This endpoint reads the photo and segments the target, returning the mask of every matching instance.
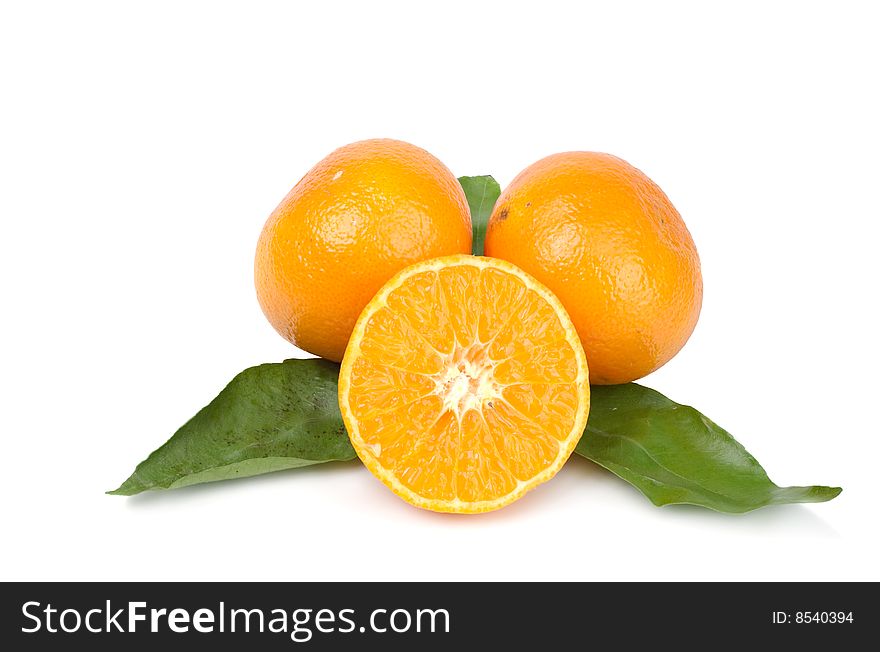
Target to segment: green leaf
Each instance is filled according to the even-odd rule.
[[[150,489],[170,489],[201,483],[249,476],[357,457],[346,434],[337,403],[338,365],[324,360],[312,359],[260,365],[241,372],[220,394],[139,465],[131,476],[112,495],[133,495]],[[638,488],[656,505],[688,503],[726,512],[745,512],[771,504],[829,501],[841,492],[839,488],[817,486],[781,488],[772,483],[760,465],[731,435],[692,408],[677,404],[651,389],[633,384],[592,387],[590,419],[576,452],[606,468]]]
[[[308,359],[265,364],[247,369],[236,376],[220,394],[173,435],[166,443],[151,454],[118,489],[107,493],[119,495],[132,495],[151,489],[172,489],[194,484],[249,476],[338,460],[350,460],[355,457],[339,411],[337,395],[338,365],[324,360]]]
[[[458,179],[465,193],[470,209],[472,222],[473,236],[472,251],[474,255],[484,255],[484,243],[488,220],[495,204],[500,194],[500,187],[496,180],[490,175],[462,177]]]
[[[590,415],[586,430],[575,451],[609,470],[636,487],[656,505],[693,504],[722,512],[741,513],[774,504],[830,501],[841,492],[841,488],[820,486],[798,487],[779,487],[771,481],[762,467],[730,434],[693,408],[675,403],[658,392],[633,383],[622,385],[592,387]]]

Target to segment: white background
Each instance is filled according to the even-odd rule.
[[[878,115],[876,22],[867,3],[739,2],[722,11],[710,3],[474,3],[3,3],[0,13],[0,236],[2,433],[0,579],[879,579],[877,374]],[[438,515],[409,508],[357,464],[327,466],[126,499],[104,495],[244,367],[300,355],[272,330],[258,308],[251,280],[255,241],[267,215],[304,172],[338,145],[369,137],[396,137],[432,151],[458,175],[492,173],[504,186],[524,166],[552,152],[583,148],[615,153],[644,170],[667,192],[688,223],[704,262],[705,303],[694,337],[680,355],[644,383],[696,407],[737,435],[779,484],[842,484],[845,493],[829,504],[769,508],[738,517],[685,507],[655,508],[630,486],[576,458],[553,480],[501,512],[477,517]]]

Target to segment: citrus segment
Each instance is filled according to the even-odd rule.
[[[582,346],[565,310],[551,292],[512,264],[496,259],[459,255],[420,262],[400,272],[379,291],[358,318],[341,366],[339,385],[340,408],[356,452],[373,474],[408,502],[423,508],[449,512],[482,512],[502,507],[553,476],[566,461],[584,430],[589,408],[588,369]]]

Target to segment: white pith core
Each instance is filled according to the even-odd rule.
[[[452,353],[447,354],[447,363],[442,371],[434,375],[435,388],[434,393],[443,400],[443,412],[449,411],[453,413],[459,422],[467,411],[472,409],[481,412],[484,401],[501,398],[501,386],[493,379],[496,363],[487,354],[483,345],[478,342],[467,346],[456,345]]]

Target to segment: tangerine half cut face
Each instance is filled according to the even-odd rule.
[[[378,292],[359,317],[342,363],[339,382],[339,405],[354,449],[371,472],[401,498],[416,506],[440,512],[478,513],[501,508],[556,474],[570,456],[585,427],[589,409],[588,367],[579,337],[559,300],[536,280],[509,263],[492,258],[457,255],[420,262],[401,271]]]

